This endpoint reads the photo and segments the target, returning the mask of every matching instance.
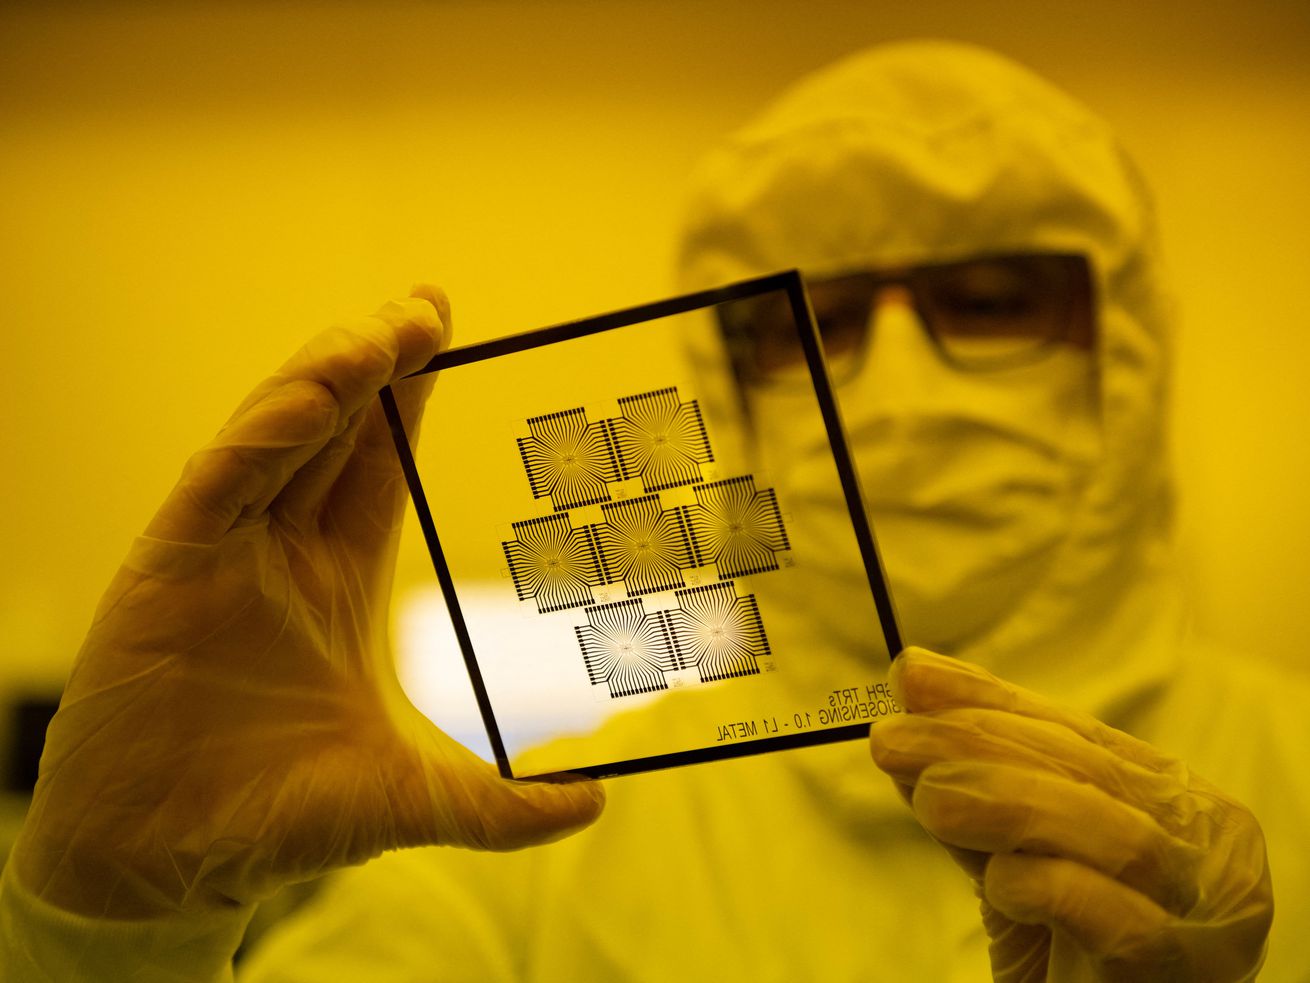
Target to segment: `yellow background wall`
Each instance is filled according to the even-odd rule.
[[[429,278],[445,283],[456,305],[459,340],[471,341],[650,299],[668,291],[682,180],[700,152],[799,74],[878,39],[935,34],[982,42],[1020,59],[1087,101],[1117,125],[1155,187],[1184,318],[1175,422],[1183,547],[1201,626],[1229,641],[1310,668],[1302,641],[1310,632],[1310,526],[1301,489],[1310,481],[1308,262],[1310,255],[1310,7],[1303,3],[928,3],[624,2],[561,4],[510,1],[413,5],[297,3],[6,5],[0,15],[0,442],[0,690],[58,684],[77,646],[101,588],[191,450],[209,437],[247,388],[314,330]],[[412,534],[402,562],[401,587],[431,574]]]

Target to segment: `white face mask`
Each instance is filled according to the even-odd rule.
[[[899,615],[904,640],[960,654],[986,635],[1040,586],[1069,530],[1075,505],[1100,449],[1094,359],[1089,351],[1064,346],[1033,365],[983,373],[965,373],[944,363],[911,310],[899,304],[882,305],[875,317],[866,360],[858,377],[836,391],[850,445]],[[830,474],[827,445],[815,434],[798,433],[797,400],[812,401],[808,394],[764,390],[752,403],[759,434],[777,468],[778,493],[790,508],[798,539],[821,545],[844,533],[846,507],[831,482],[813,477]],[[832,603],[837,625],[841,591],[859,588],[858,570],[816,570],[815,588],[823,603]]]

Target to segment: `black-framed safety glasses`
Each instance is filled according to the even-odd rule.
[[[867,356],[876,304],[884,291],[894,287],[904,291],[942,359],[962,371],[995,371],[1037,362],[1063,344],[1089,348],[1093,345],[1095,320],[1091,270],[1086,256],[1068,253],[1018,253],[885,270],[862,270],[806,281],[833,383],[839,385],[857,376]],[[769,309],[778,302],[767,296],[727,307],[720,310],[720,323],[738,371],[745,382],[764,386],[783,382],[797,370],[798,353],[785,328],[790,325],[790,312]]]

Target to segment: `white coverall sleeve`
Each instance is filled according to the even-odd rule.
[[[95,919],[71,913],[44,902],[20,883],[10,867],[6,869],[0,894],[0,950],[7,957],[0,970],[6,983],[98,983],[130,974],[134,983],[229,983],[233,979],[232,961],[254,907],[235,907],[228,913],[134,921]]]
[[[439,978],[444,983],[510,983],[534,977],[522,960],[532,935],[522,914],[543,899],[534,888],[534,851],[495,857],[502,863],[485,864],[485,857],[461,851],[415,851],[391,853],[363,868],[338,873],[304,907],[264,936],[237,966],[236,983],[327,983],[366,980],[370,983],[409,983],[417,979]],[[579,966],[576,979],[586,979],[585,970]]]

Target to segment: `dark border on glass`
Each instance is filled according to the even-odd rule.
[[[441,352],[410,377],[561,342],[779,290],[787,292],[804,351],[881,626],[893,661],[903,647],[895,612],[828,373],[813,313],[799,271],[791,270]],[[404,475],[465,662],[485,728],[502,778],[519,780],[556,781],[575,777],[602,778],[796,747],[823,744],[867,736],[870,725],[858,724],[665,754],[576,768],[565,775],[535,775],[525,779],[513,775],[465,622],[452,575],[445,558],[391,386],[379,393]]]

